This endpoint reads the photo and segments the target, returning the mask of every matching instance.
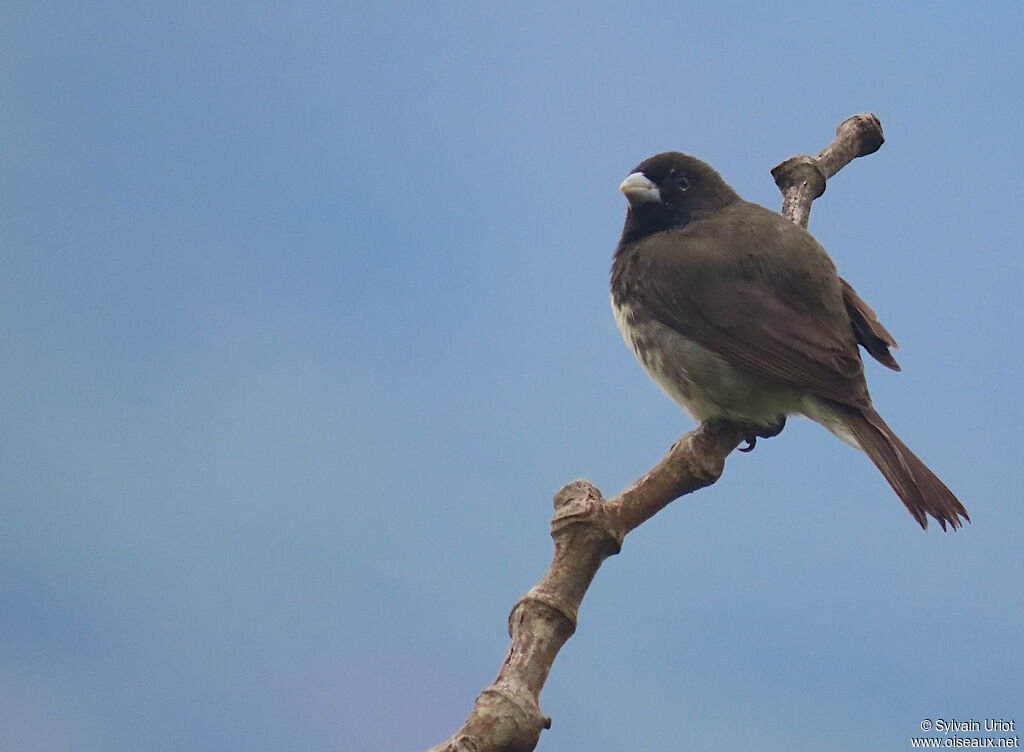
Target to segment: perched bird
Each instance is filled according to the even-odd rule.
[[[858,344],[889,369],[900,370],[889,349],[897,343],[851,286],[839,277],[834,263],[814,237],[778,213],[741,199],[711,166],[691,156],[671,151],[644,160],[619,186],[629,202],[623,233],[614,254],[611,275],[611,301],[620,331],[652,379],[697,420],[725,419],[742,425],[750,451],[758,438],[778,435],[790,414],[806,415],[848,443],[865,451],[921,526],[927,528],[926,514],[955,529],[970,517],[958,499],[898,437],[873,408],[865,379]]]

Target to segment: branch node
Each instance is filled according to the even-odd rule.
[[[683,436],[679,441],[692,442],[693,449],[692,453],[697,462],[696,474],[707,486],[717,482],[724,470],[726,457],[743,439],[743,429],[731,421],[723,419],[713,419],[704,422],[694,431]]]
[[[850,117],[840,123],[836,130],[836,138],[850,138],[856,145],[856,157],[862,157],[874,153],[884,144],[884,134],[879,120],[873,113],[861,113]]]
[[[477,706],[487,709],[487,714],[492,716],[492,730],[500,729],[506,733],[497,733],[496,738],[488,739],[494,746],[486,746],[482,749],[498,749],[510,752],[521,750],[534,750],[542,729],[550,727],[551,719],[542,713],[534,697],[525,689],[510,684],[495,684],[482,690],[477,699]]]
[[[577,479],[561,488],[554,496],[553,503],[556,513],[561,511],[565,507],[577,500],[581,497],[598,501],[602,499],[601,493],[595,486],[585,479]]]
[[[532,603],[540,604],[564,618],[570,626],[570,634],[575,632],[578,619],[578,612],[577,607],[556,593],[543,589],[539,586],[535,586],[521,596],[511,610],[509,617],[509,633],[512,637],[517,618],[517,613],[520,608]]]
[[[480,697],[491,697],[512,704],[523,717],[531,723],[542,722],[547,719],[540,710],[538,705],[531,694],[527,690],[508,684],[492,685],[481,691]]]
[[[788,159],[771,170],[772,175],[781,191],[785,192],[789,189],[799,187],[811,196],[811,200],[818,198],[824,193],[826,186],[826,177],[817,159],[805,154],[800,154]]]
[[[480,748],[477,738],[470,735],[462,734],[451,739],[444,747],[444,752],[479,752]]]
[[[551,521],[551,536],[557,541],[571,527],[577,525],[588,525],[606,539],[613,548],[609,555],[617,554],[621,549],[624,535],[609,517],[603,496],[595,486],[585,479],[580,479],[566,485],[555,494],[554,501],[555,512]]]

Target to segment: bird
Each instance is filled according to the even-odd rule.
[[[631,171],[619,187],[629,202],[624,227],[612,260],[610,289],[613,311],[621,334],[653,381],[698,421],[726,420],[740,426],[750,452],[758,439],[776,436],[784,429],[787,416],[805,415],[869,456],[917,522],[926,530],[929,515],[946,531],[971,520],[963,504],[887,425],[871,402],[858,345],[889,369],[901,370],[891,351],[897,342],[850,284],[839,276],[835,263],[812,234],[772,210],[742,199],[709,164],[681,152],[665,152],[648,158]]]

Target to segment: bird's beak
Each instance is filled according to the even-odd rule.
[[[631,208],[635,208],[643,204],[653,202],[661,203],[661,194],[658,186],[654,183],[641,172],[633,172],[619,185],[619,190],[625,194]]]

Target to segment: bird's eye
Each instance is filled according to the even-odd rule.
[[[684,191],[688,189],[690,185],[690,181],[688,179],[685,175],[678,175],[675,179],[676,186],[679,190]]]

